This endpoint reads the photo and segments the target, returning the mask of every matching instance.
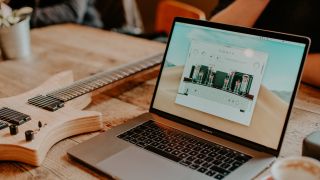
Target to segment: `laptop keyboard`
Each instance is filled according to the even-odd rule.
[[[178,130],[155,122],[150,120],[117,136],[117,137],[136,145],[147,150],[157,154],[195,170],[201,173],[203,173],[216,179],[222,179],[253,157],[251,157],[242,153],[223,146],[205,140],[183,132]]]

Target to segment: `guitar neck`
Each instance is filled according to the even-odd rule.
[[[160,64],[162,60],[163,54],[161,53],[143,60],[129,64],[121,66],[112,70],[105,71],[91,76],[81,80],[76,81],[70,85],[63,88],[52,91],[45,95],[39,95],[28,100],[28,103],[50,111],[54,111],[64,106],[64,103],[78,97],[83,95],[89,93],[116,82],[124,79],[128,77],[139,73],[146,70],[154,67]]]

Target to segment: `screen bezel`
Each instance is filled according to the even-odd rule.
[[[309,50],[311,40],[307,37],[306,37],[264,30],[259,29],[242,27],[211,22],[200,20],[189,19],[180,17],[176,17],[173,22],[170,34],[161,65],[159,75],[156,84],[152,99],[149,110],[149,112],[154,113],[165,118],[182,124],[202,131],[228,140],[248,147],[256,150],[265,152],[273,155],[278,156],[279,154],[287,126],[290,116],[296,94],[299,87],[302,72],[306,57]],[[305,44],[305,47],[294,88],[291,98],[283,129],[281,135],[277,150],[242,138],[219,130],[211,127],[206,126],[201,124],[160,110],[153,107],[155,98],[157,92],[160,79],[164,65],[167,54],[168,49],[171,41],[172,34],[174,30],[175,24],[176,22],[183,23],[193,25],[218,29],[240,33],[242,33],[264,37],[294,42],[301,43]]]

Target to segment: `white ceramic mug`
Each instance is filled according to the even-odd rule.
[[[16,59],[25,58],[29,56],[30,56],[31,52],[30,43],[30,24],[29,26],[30,17],[26,17],[25,19],[18,23],[9,27],[6,27],[0,28],[0,43],[1,53],[4,59]]]
[[[307,157],[287,157],[289,158],[280,159],[275,162],[272,166],[271,169],[272,179],[277,180],[320,180],[320,161]]]

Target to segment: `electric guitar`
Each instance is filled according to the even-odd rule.
[[[131,64],[118,67],[118,68],[93,75],[81,80],[73,82],[73,75],[71,71],[66,71],[55,75],[38,87],[30,91],[16,96],[0,99],[0,160],[6,160],[22,162],[36,166],[40,166],[50,148],[59,141],[70,136],[99,130],[103,128],[101,113],[93,111],[86,111],[82,110],[91,102],[91,96],[105,90],[111,89],[122,84],[139,79],[143,81],[149,79],[156,77],[159,71],[158,65],[162,60],[162,53]]]

